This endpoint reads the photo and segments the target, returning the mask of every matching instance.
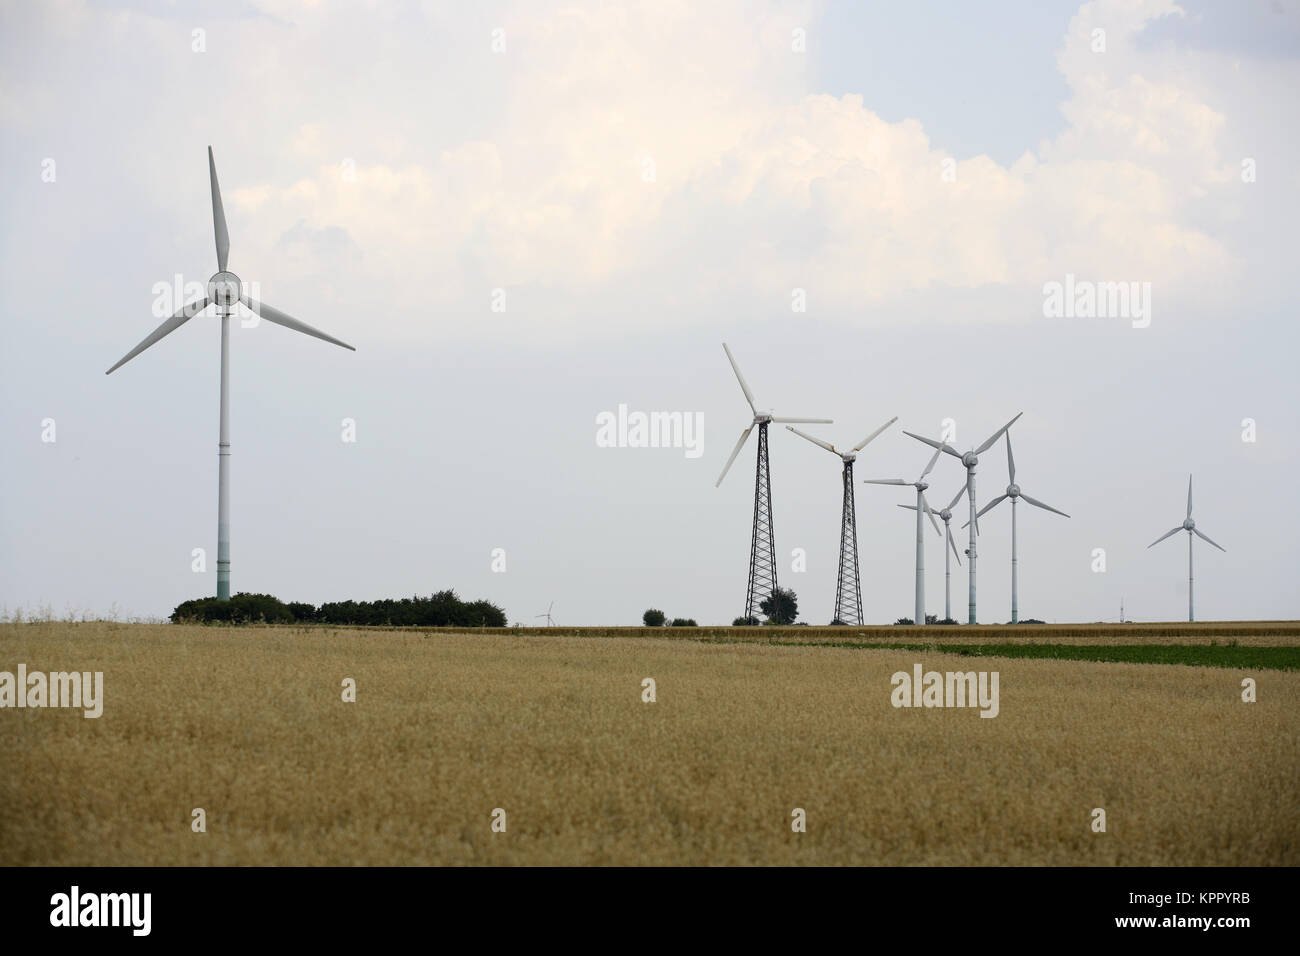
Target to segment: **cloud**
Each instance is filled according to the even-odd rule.
[[[1160,297],[1200,298],[1235,275],[1242,254],[1203,221],[1202,200],[1232,194],[1239,160],[1222,152],[1225,118],[1190,81],[1201,52],[1139,49],[1146,27],[1182,13],[1168,0],[1131,4],[1101,0],[1081,6],[1062,39],[1057,61],[1072,94],[1061,107],[1068,127],[1006,166],[981,155],[957,160],[914,119],[886,123],[860,95],[827,96],[809,88],[806,55],[791,48],[794,30],[816,24],[816,8],[723,3],[523,4],[489,15],[435,6],[379,49],[351,40],[370,11],[272,4],[257,25],[262,41],[235,45],[214,25],[209,55],[229,56],[233,94],[259,97],[260,117],[297,118],[291,125],[232,113],[234,126],[270,155],[238,158],[244,184],[235,189],[225,152],[217,153],[235,206],[256,228],[237,232],[240,261],[267,262],[288,230],[347,237],[354,251],[324,256],[320,266],[338,295],[362,289],[394,318],[373,328],[400,337],[433,327],[414,313],[484,313],[497,287],[546,314],[554,329],[575,333],[603,326],[609,310],[643,311],[657,322],[691,322],[691,313],[670,304],[728,302],[744,310],[789,301],[791,288],[804,288],[821,310],[857,324],[896,321],[922,295],[978,320],[1005,317],[1008,301],[1031,310],[1042,283],[1069,272],[1102,280],[1149,280]],[[424,46],[429,29],[455,39],[444,62],[429,63]],[[179,33],[168,53],[181,72],[192,60]],[[141,22],[153,45],[169,34],[155,22]],[[344,50],[353,58],[345,75],[333,65]],[[495,29],[503,30],[504,52],[491,51]],[[1105,30],[1105,52],[1094,51],[1097,29]],[[968,295],[975,290],[1006,292],[985,300]],[[309,260],[292,265],[310,280]]]

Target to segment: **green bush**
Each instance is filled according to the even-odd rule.
[[[652,608],[646,610],[643,615],[643,622],[646,627],[661,627],[665,625],[666,615],[660,610]]]
[[[765,599],[760,604],[760,609],[768,619],[767,623],[779,625],[790,625],[795,622],[798,616],[797,596],[793,590],[778,587]]]
[[[212,597],[184,602],[175,609],[170,617],[173,622],[224,623],[238,624],[261,623],[291,623],[296,619],[289,607],[271,595],[244,593],[240,592],[224,602]]]
[[[242,624],[310,622],[341,625],[483,627],[506,627],[507,620],[503,609],[485,600],[466,602],[460,600],[451,589],[425,597],[418,596],[396,600],[327,602],[318,608],[302,602],[284,603],[269,595],[241,593],[224,602],[211,597],[184,602],[171,613],[173,623],[185,622]]]
[[[697,627],[698,625],[694,619],[682,618],[674,618],[671,622],[670,626],[677,627]]]

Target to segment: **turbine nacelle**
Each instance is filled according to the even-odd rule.
[[[961,458],[962,463],[966,468],[971,469],[977,465],[978,461],[978,457],[973,451],[969,451],[962,455]]]
[[[1019,485],[1013,482],[1006,487],[1006,496],[1012,498],[1018,498],[1021,494],[1021,490]]]
[[[1189,517],[1185,519],[1182,525],[1182,529],[1190,532],[1195,529],[1195,521]]]
[[[208,281],[208,298],[214,304],[225,309],[231,309],[239,302],[242,291],[242,282],[234,273],[222,270],[214,274]]]
[[[753,421],[754,424],[770,424],[774,418],[774,413],[770,411],[758,411],[756,410],[754,414]]]

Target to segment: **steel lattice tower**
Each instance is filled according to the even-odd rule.
[[[760,619],[764,616],[759,605],[777,590],[776,560],[771,507],[771,496],[768,449],[768,421],[759,422],[753,528],[745,614],[745,618]]]
[[[854,493],[853,484],[853,462],[849,460],[843,464],[843,509],[837,585],[835,603],[834,622],[861,626],[863,622],[862,606],[858,560]]]

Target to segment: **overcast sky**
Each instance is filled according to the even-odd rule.
[[[529,623],[552,602],[559,624],[635,624],[648,606],[713,624],[743,613],[752,512],[754,439],[719,489],[713,483],[750,414],[721,347],[728,342],[763,407],[836,420],[808,431],[850,445],[896,414],[900,421],[859,456],[857,477],[917,477],[929,455],[901,429],[935,435],[950,418],[963,452],[1023,410],[1012,432],[1020,486],[1071,517],[1019,508],[1020,615],[1063,621],[1116,619],[1175,620],[1186,617],[1186,536],[1146,546],[1184,518],[1188,473],[1195,473],[1195,520],[1227,553],[1196,543],[1198,619],[1300,618],[1294,483],[1300,448],[1295,226],[1300,213],[1300,6],[1294,1],[962,4],[639,3],[158,3],[0,2],[0,234],[5,271],[0,310],[0,605],[161,617],[185,599],[215,593],[219,321],[205,313],[108,377],[103,373],[160,322],[158,284],[203,283],[216,270],[205,148],[214,147],[231,239],[230,268],[278,308],[358,347],[354,353],[267,323],[232,329],[232,589],[308,601],[397,597],[452,587]],[[832,614],[841,503],[838,459],[774,425],[770,463],[780,581],[798,592],[802,619],[825,624]],[[909,490],[857,484],[864,609],[874,623],[911,614],[915,550]],[[596,418],[619,408],[703,416],[702,448],[599,447]],[[1133,282],[1151,291],[1146,315],[1045,316],[1046,285]],[[1010,511],[1003,505],[980,521],[980,621],[1009,620]],[[1003,444],[982,456],[977,481],[981,506],[1008,483]],[[960,463],[945,456],[934,469],[932,500],[947,503],[965,479]],[[929,611],[943,612],[942,549],[932,531],[927,542]],[[964,619],[965,567],[952,586]]]

